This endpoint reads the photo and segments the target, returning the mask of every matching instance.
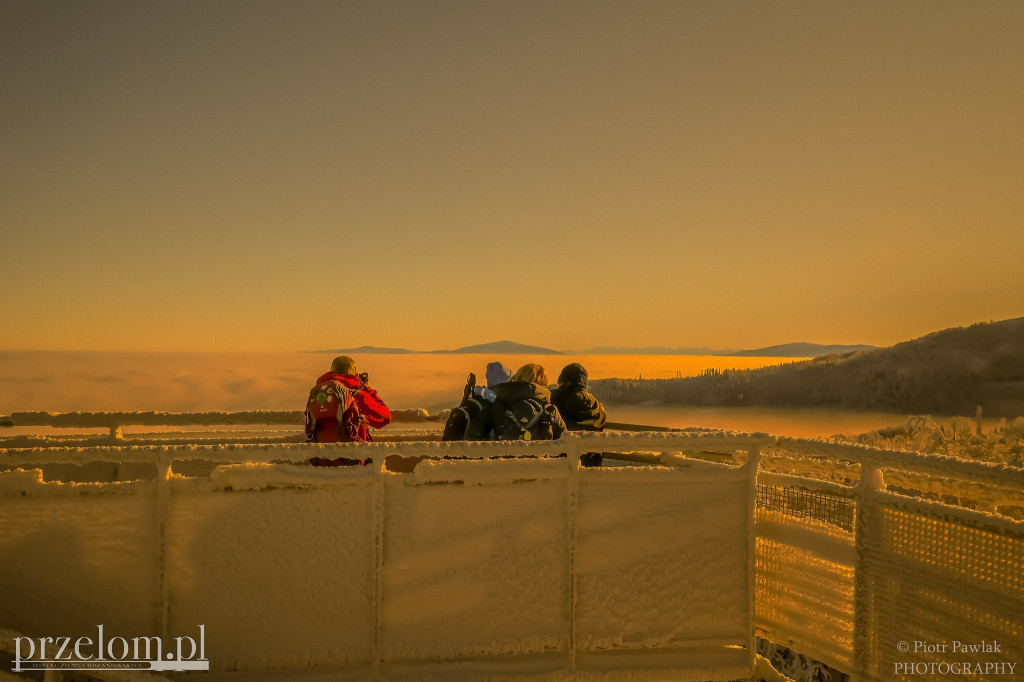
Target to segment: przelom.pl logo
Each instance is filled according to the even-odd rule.
[[[165,647],[162,637],[106,637],[103,625],[97,625],[96,639],[84,635],[75,639],[66,636],[33,638],[24,636],[14,637],[15,653],[13,673],[35,670],[137,670],[163,671],[209,670],[209,661],[205,656],[205,625],[198,625],[198,640],[190,636],[174,636],[171,647]]]

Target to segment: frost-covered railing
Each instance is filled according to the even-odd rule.
[[[170,412],[153,411],[143,412],[75,412],[65,413],[38,411],[0,415],[0,428],[39,429],[57,429],[57,435],[41,435],[37,433],[19,438],[4,437],[4,432],[0,429],[0,447],[29,447],[39,445],[66,445],[76,440],[83,444],[115,444],[126,440],[124,429],[128,427],[169,427],[171,431],[160,434],[133,434],[128,440],[134,444],[160,444],[171,441],[198,440],[201,432],[180,431],[184,427],[222,427],[227,430],[237,429],[231,436],[215,432],[201,437],[206,444],[285,442],[303,442],[304,413],[300,410],[251,410],[246,411]],[[392,410],[392,423],[406,426],[415,425],[439,424],[444,421],[445,413],[431,415],[424,409]],[[58,434],[61,429],[74,430],[107,429],[107,437],[79,437],[71,440]],[[291,427],[282,433],[271,433],[272,427]],[[429,430],[415,436],[420,439],[430,439]],[[267,429],[263,434],[256,427]]]
[[[40,411],[28,412],[15,412],[9,415],[0,416],[0,426],[42,426],[72,428],[105,428],[114,429],[125,426],[248,425],[302,425],[304,416],[302,410],[247,410],[249,411],[167,412],[156,411],[140,412],[74,412],[64,413]],[[391,412],[394,422],[417,422],[435,419],[425,409],[413,410],[395,410]]]
[[[759,474],[756,514],[757,546],[757,629],[761,636],[864,679],[1011,679],[1024,671],[1024,471],[1014,467],[828,442],[781,438],[765,451]]]
[[[384,678],[420,671],[448,672],[658,669],[672,679],[739,679],[750,675],[753,659],[753,496],[758,446],[765,439],[717,434],[595,434],[537,443],[385,443],[321,446],[306,444],[12,449],[0,453],[4,465],[27,468],[0,474],[0,627],[34,636],[76,636],[104,623],[109,634],[174,636],[204,626],[211,669],[339,668]],[[156,475],[117,483],[45,483],[39,470],[99,460],[150,466]],[[659,467],[579,468],[579,454],[644,452]],[[311,456],[349,455],[374,461],[369,467],[321,469],[300,465]],[[693,460],[677,453],[743,450],[744,466]]]
[[[113,447],[0,451],[3,465],[41,466],[56,475],[74,462],[102,459],[196,474],[82,486],[40,483],[37,473],[0,473],[0,626],[34,632],[59,622],[83,627],[101,617],[128,627],[173,629],[205,621],[224,668],[347,665],[387,670],[448,661],[494,662],[507,655],[522,666],[648,667],[657,659],[702,679],[746,669],[751,649],[741,642],[752,596],[758,635],[864,679],[1014,679],[1024,662],[1024,470],[1006,466],[824,441],[708,432],[646,435],[592,434],[552,443],[512,444],[397,443],[341,446]],[[375,458],[373,468],[326,470],[267,463],[351,450]],[[762,446],[756,485],[749,471],[697,460],[731,459],[716,453],[754,452]],[[663,466],[579,469],[579,453],[606,451],[606,463],[644,463]],[[753,553],[755,586],[745,590],[737,575]],[[129,609],[115,596],[134,604],[158,604],[156,613]],[[391,455],[396,469],[412,473],[392,474],[382,463]],[[565,459],[523,459],[564,453]],[[498,454],[516,459],[477,461]]]

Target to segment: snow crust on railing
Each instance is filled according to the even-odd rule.
[[[1013,505],[1024,507],[1024,489],[1014,487],[1012,483],[1003,481],[997,483],[975,480],[962,476],[953,477],[948,475],[925,475],[912,471],[908,472],[890,468],[885,470],[885,482],[889,487],[913,496],[927,495],[933,498],[945,498],[952,497],[969,501],[977,509],[992,513],[996,512],[998,508]]]
[[[502,462],[500,466],[477,467],[475,461],[443,460],[426,460],[417,465],[413,473],[416,484],[459,481],[466,484],[491,486],[500,485],[508,485],[516,481],[566,479],[569,475],[569,468],[559,460],[544,459],[536,460],[519,459]]]
[[[502,456],[555,456],[566,452],[566,443],[587,441],[594,449],[629,450],[661,452],[686,451],[717,448],[729,451],[755,446],[768,441],[759,434],[720,434],[622,433],[566,434],[556,441],[472,441],[426,441],[313,444],[244,444],[210,445],[195,443],[154,446],[123,445],[49,448],[45,447],[3,450],[3,461],[11,463],[109,461],[152,461],[202,459],[230,462],[259,462],[282,461],[303,462],[312,457],[348,457],[354,459],[372,458],[376,463],[388,456],[464,457],[474,459]]]
[[[314,488],[344,485],[367,485],[374,481],[375,471],[367,466],[345,470],[345,475],[339,477],[337,469],[316,467],[298,467],[292,464],[248,463],[217,466],[209,476],[214,488],[238,490],[258,490],[270,488]]]
[[[155,411],[79,412],[64,413],[40,411],[28,412],[15,412],[5,417],[0,417],[0,426],[44,426],[60,428],[112,428],[120,426],[205,426],[228,425],[303,425],[304,413],[300,410],[251,410],[247,411],[213,411],[180,413]],[[430,415],[425,409],[410,410],[395,410],[391,412],[393,421],[397,423],[410,423],[441,419],[440,415]]]
[[[758,483],[782,487],[789,487],[824,493],[841,497],[853,498],[856,488],[851,486],[847,486],[829,481],[820,480],[801,476],[790,475],[776,472],[763,472],[758,473]]]
[[[803,459],[844,462],[903,472],[913,471],[948,478],[962,478],[1012,490],[1024,490],[1024,470],[1007,464],[959,459],[947,456],[814,439],[785,437],[762,433],[741,433],[722,431],[695,432],[618,432],[565,434],[561,440],[538,442],[438,442],[423,441],[378,443],[290,444],[269,443],[223,444],[184,443],[161,446],[112,445],[108,448],[94,446],[49,448],[44,446],[24,449],[24,458],[37,459],[40,453],[49,452],[50,461],[81,461],[84,452],[110,462],[125,449],[134,457],[153,461],[163,456],[184,459],[202,456],[219,460],[266,461],[266,452],[282,454],[278,459],[303,461],[313,456],[324,456],[323,449],[338,450],[337,456],[348,456],[347,451],[364,453],[358,459],[393,454],[405,455],[489,457],[496,451],[552,453],[563,451],[559,444],[570,438],[591,440],[596,448],[660,452],[709,450],[727,453],[752,447],[764,448],[764,454]],[[6,461],[17,461],[17,451],[0,449]]]
[[[885,449],[859,444],[845,443],[816,439],[778,437],[774,439],[774,447],[768,450],[769,455],[778,450],[789,451],[802,458],[837,460],[880,468],[905,471],[912,470],[934,475],[952,477],[963,477],[1001,487],[1024,489],[1024,470],[1004,463],[960,459],[943,455],[900,450]]]

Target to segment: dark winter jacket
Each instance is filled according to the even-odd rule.
[[[551,401],[557,407],[569,430],[602,431],[606,421],[606,413],[602,404],[588,390],[588,377],[586,369],[578,363],[572,363],[564,368],[558,378],[558,387],[551,392]]]
[[[507,409],[520,402],[529,399],[535,399],[543,405],[551,405],[551,394],[547,388],[530,382],[511,381],[493,386],[495,397],[494,403],[485,404],[483,410],[471,421],[467,436],[468,440],[489,440],[494,438],[493,431],[503,418]],[[558,439],[567,427],[555,408],[551,416],[553,438]]]

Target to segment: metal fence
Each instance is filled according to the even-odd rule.
[[[978,505],[967,496],[984,499],[989,510],[1018,508],[1024,498],[1024,471],[1008,466],[826,442],[781,438],[766,453],[759,479],[757,518],[757,633],[862,679],[883,680],[982,679],[1023,673],[1024,659],[1024,521],[969,507]],[[913,491],[942,490],[931,499]],[[857,470],[859,479],[846,486],[851,470]],[[898,480],[899,486],[890,491],[885,479]]]

